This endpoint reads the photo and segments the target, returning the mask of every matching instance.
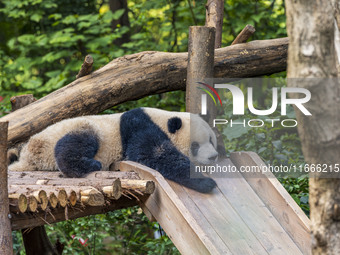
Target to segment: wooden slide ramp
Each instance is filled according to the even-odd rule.
[[[120,171],[136,171],[143,178],[155,181],[156,189],[154,193],[144,201],[140,205],[150,220],[157,220],[182,254],[234,254],[238,255],[255,254],[280,254],[284,255],[311,254],[311,241],[309,233],[309,220],[299,207],[273,175],[269,173],[259,173],[243,174],[237,173],[229,175],[223,174],[224,178],[214,178],[219,186],[210,194],[202,194],[186,188],[165,179],[158,172],[134,162],[125,161],[120,163]],[[218,165],[234,165],[238,168],[242,166],[265,165],[256,153],[248,152],[232,153],[231,158],[221,161]]]

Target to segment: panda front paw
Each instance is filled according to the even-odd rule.
[[[217,185],[215,181],[213,179],[205,177],[206,178],[195,178],[183,180],[180,182],[179,183],[184,186],[188,188],[192,189],[201,193],[210,193]]]

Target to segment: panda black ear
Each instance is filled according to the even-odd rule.
[[[181,119],[177,117],[173,117],[168,120],[168,130],[170,133],[174,133],[182,127],[182,121]]]

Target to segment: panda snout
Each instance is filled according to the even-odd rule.
[[[216,161],[217,157],[219,156],[217,155],[207,158],[211,161]]]

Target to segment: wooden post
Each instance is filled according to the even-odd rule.
[[[208,0],[208,1],[206,5],[206,21],[205,26],[210,27],[215,27],[216,31],[215,36],[215,48],[219,48],[221,47],[222,35],[223,19],[224,9],[224,0]]]
[[[188,61],[187,72],[186,95],[186,111],[193,113],[201,113],[201,90],[197,89],[199,84],[196,82],[205,82],[205,79],[214,77],[214,54],[215,32],[215,28],[211,27],[195,26],[191,26],[189,29]],[[209,103],[207,107],[210,111],[215,108],[213,106],[209,107]]]
[[[0,122],[0,231],[0,254],[9,255],[13,254],[12,229],[11,231],[10,213],[9,208],[8,191],[7,168],[7,148],[8,122]]]

